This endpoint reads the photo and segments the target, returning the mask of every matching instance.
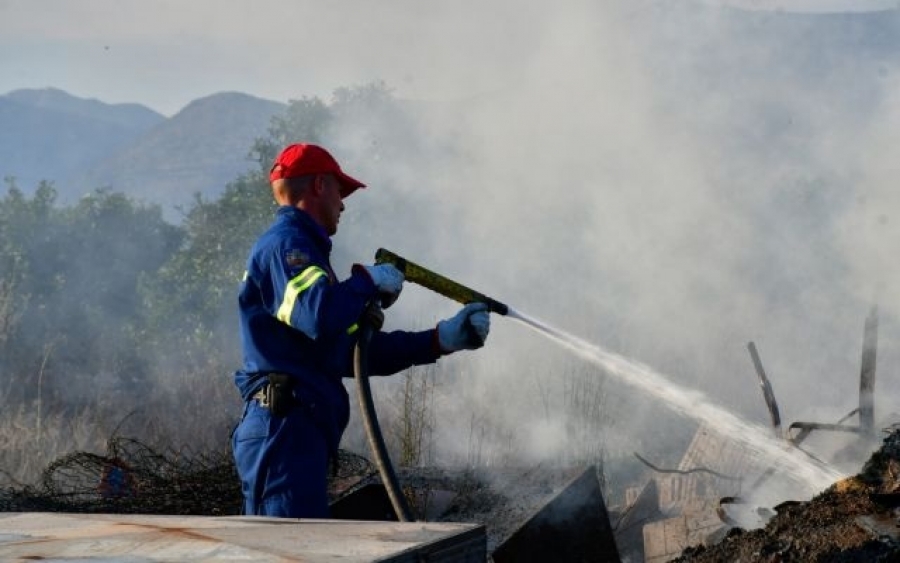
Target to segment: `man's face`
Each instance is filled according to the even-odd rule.
[[[344,209],[344,205],[341,196],[341,184],[332,174],[324,174],[320,177],[323,184],[320,199],[320,219],[324,228],[329,235],[333,235],[337,232],[340,216]]]

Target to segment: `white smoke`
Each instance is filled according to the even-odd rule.
[[[891,188],[898,114],[896,41],[865,40],[897,29],[897,20],[868,15],[820,15],[724,9],[689,3],[640,2],[618,5],[577,2],[558,8],[516,12],[509,40],[523,48],[513,57],[506,48],[473,61],[481,79],[469,83],[469,95],[427,123],[436,138],[452,138],[464,151],[423,170],[414,162],[383,164],[407,170],[412,183],[403,189],[431,199],[409,211],[428,218],[411,233],[393,226],[380,243],[555,325],[651,365],[688,387],[698,388],[757,423],[769,419],[745,344],[756,341],[787,424],[798,419],[832,423],[856,406],[863,322],[872,304],[879,303],[881,319],[876,405],[880,417],[893,410],[892,375],[898,304],[889,301],[897,286],[896,196]],[[572,376],[560,351],[497,317],[488,347],[464,360],[476,368],[453,394],[467,409],[480,409],[521,429],[521,441],[533,434],[537,447],[557,457],[560,448],[545,445],[572,418],[562,394]],[[605,442],[621,453],[637,444],[650,449],[682,437],[664,408],[610,384],[604,407],[610,420]],[[453,313],[454,305],[407,288],[406,304],[413,320]],[[437,77],[428,75],[436,86],[456,80],[452,60]],[[541,407],[554,393],[555,409],[548,414]],[[520,44],[523,26],[529,30],[527,45]]]

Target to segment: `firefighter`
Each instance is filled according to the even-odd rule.
[[[371,300],[378,299],[385,307],[396,301],[405,278],[392,264],[354,265],[347,279],[339,280],[330,266],[331,238],[337,231],[345,199],[365,184],[344,173],[334,158],[322,147],[311,144],[293,144],[281,150],[270,170],[270,182],[278,208],[274,223],[256,242],[249,257],[238,297],[244,366],[235,373],[235,382],[245,403],[242,419],[232,435],[233,452],[242,487],[245,514],[284,517],[324,518],[328,516],[327,479],[329,460],[335,456],[350,415],[349,399],[341,377],[352,377],[352,354],[358,322]],[[487,305],[472,303],[427,331],[375,332],[370,345],[369,370],[374,375],[390,375],[414,365],[434,363],[439,357],[456,351],[481,347],[490,330]]]

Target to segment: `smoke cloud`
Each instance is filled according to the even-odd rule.
[[[484,27],[453,21],[441,33],[461,38],[463,57],[437,54],[442,79],[429,78],[436,89],[465,77],[468,97],[438,103],[422,117],[434,140],[462,148],[438,162],[389,162],[365,172],[374,187],[348,203],[360,210],[387,191],[411,202],[367,229],[364,236],[559,327],[658,369],[680,384],[701,390],[756,424],[769,420],[746,345],[756,342],[786,421],[834,422],[856,406],[863,322],[873,304],[880,312],[879,370],[876,386],[876,416],[883,420],[894,410],[893,373],[897,335],[897,254],[896,135],[899,113],[898,12],[810,14],[778,10],[743,10],[703,3],[642,2],[622,4],[579,2],[555,9],[530,5],[508,12],[515,25],[504,26],[495,12],[492,39],[504,46],[473,59],[467,40]],[[453,393],[463,409],[476,407],[520,430],[524,452],[560,456],[560,444],[572,439],[570,378],[589,376],[593,367],[576,365],[565,353],[498,316],[487,348],[467,358]],[[632,395],[635,391],[608,381],[602,406],[608,427],[601,439],[614,454],[661,448],[685,437],[663,406]],[[453,312],[453,305],[411,287],[392,315],[416,324]],[[391,169],[391,184],[380,185],[378,167]],[[362,152],[348,157],[349,162],[365,162]]]

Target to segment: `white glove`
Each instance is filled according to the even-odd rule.
[[[402,289],[402,285],[405,279],[403,273],[398,270],[394,265],[387,263],[369,266],[361,266],[371,279],[376,287],[381,301],[382,308],[387,308],[397,300]]]
[[[479,348],[483,346],[490,329],[490,315],[488,305],[484,303],[468,303],[454,317],[441,321],[437,325],[438,341],[442,352],[449,353],[464,349],[471,350]]]

